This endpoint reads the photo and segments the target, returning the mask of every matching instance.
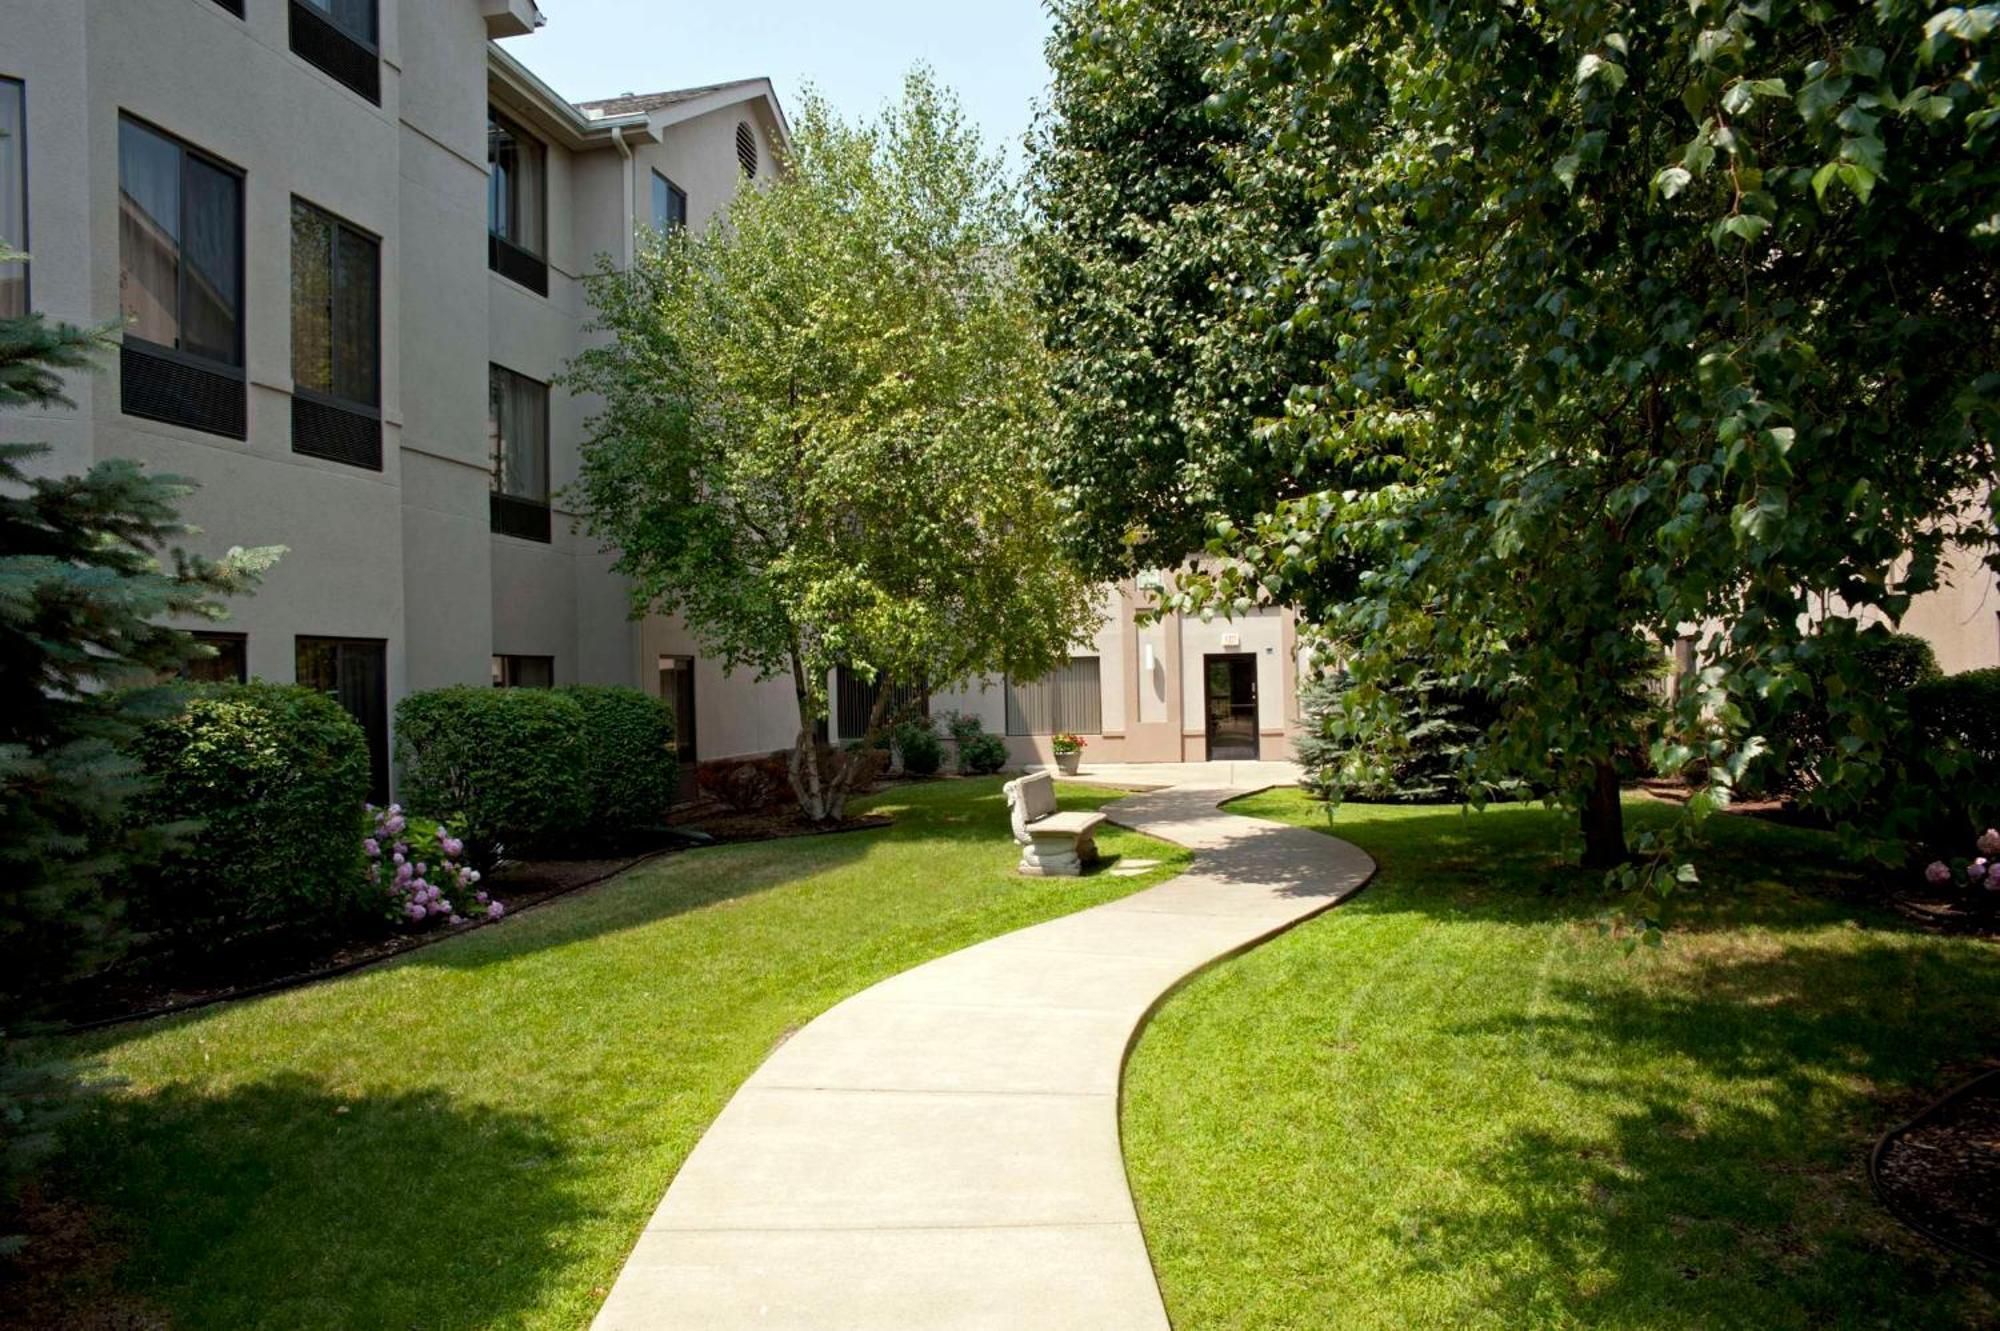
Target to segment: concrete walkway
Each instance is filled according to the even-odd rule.
[[[764,1328],[828,1331],[997,1328],[1164,1331],[1168,1324],[1127,1184],[1120,1148],[1118,1091],[1125,1053],[1149,1011],[1176,982],[1209,962],[1253,945],[1357,892],[1375,867],[1361,850],[1317,832],[1220,813],[1218,803],[1271,782],[1271,764],[1213,764],[1170,773],[1184,782],[1114,803],[1113,821],[1201,852],[1191,872],[1135,895],[990,940],[904,972],[839,1004],[787,1040],[742,1086],[681,1167],[596,1319],[597,1331]],[[1084,779],[1126,775],[1086,768]]]

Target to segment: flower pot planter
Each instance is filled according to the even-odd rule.
[[[1073,775],[1078,774],[1081,756],[1080,752],[1068,752],[1054,754],[1057,767],[1064,774]]]

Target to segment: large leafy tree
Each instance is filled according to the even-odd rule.
[[[1275,598],[1314,607],[1345,651],[1359,702],[1429,669],[1498,698],[1502,715],[1467,758],[1476,772],[1527,776],[1582,812],[1586,859],[1612,865],[1627,855],[1616,783],[1644,745],[1667,771],[1704,763],[1710,808],[1763,745],[1743,706],[1799,688],[1814,652],[1840,657],[1855,628],[1828,608],[1900,616],[1956,543],[1990,554],[1996,380],[1996,105],[1987,69],[1997,11],[1888,0],[1866,5],[1764,0],[1468,6],[1394,0],[1263,0],[1217,52],[1215,113],[1247,127],[1230,169],[1243,182],[1300,177],[1318,209],[1307,244],[1274,250],[1241,299],[1279,343],[1305,337],[1332,349],[1241,449],[1303,472],[1335,458],[1395,466],[1347,487],[1270,492],[1253,521],[1217,521],[1213,549],[1239,559],[1196,593],[1230,602]],[[1821,791],[1832,812],[1850,812],[1894,775],[1882,745],[1885,699],[1833,668],[1827,701],[1846,739]],[[1677,727],[1657,731],[1644,685],[1669,643],[1691,631],[1701,640]]]
[[[1176,566],[1202,542],[1216,514],[1247,518],[1273,493],[1297,493],[1301,478],[1270,455],[1245,446],[1259,418],[1280,412],[1287,388],[1322,350],[1312,339],[1271,340],[1235,296],[1271,255],[1303,245],[1314,215],[1300,176],[1232,172],[1232,160],[1251,147],[1254,126],[1213,106],[1225,83],[1215,53],[1248,22],[1248,0],[1065,0],[1052,6],[1053,30],[1045,48],[1053,76],[1049,98],[1034,130],[1030,192],[1037,220],[1026,251],[1044,329],[1055,412],[1047,453],[1050,475],[1065,499],[1063,536],[1075,559],[1106,579]]]
[[[10,1062],[5,1041],[36,1017],[61,983],[115,955],[121,936],[109,885],[123,866],[159,850],[173,829],[146,826],[128,817],[128,803],[141,786],[137,765],[121,747],[174,700],[171,690],[155,686],[208,649],[160,620],[172,616],[220,617],[219,597],[246,588],[278,552],[238,550],[215,562],[172,548],[190,530],[179,523],[175,506],[189,488],[172,477],[150,476],[130,460],[103,460],[83,474],[30,478],[25,467],[46,450],[40,445],[0,444],[0,1196],[43,1139],[37,1123],[67,1085],[63,1069]],[[87,367],[107,341],[103,332],[50,324],[34,314],[0,321],[0,408],[65,406],[60,372]],[[0,246],[0,259],[20,257]]]
[[[577,497],[589,529],[615,547],[638,611],[675,612],[727,666],[792,678],[799,714],[791,772],[803,813],[816,821],[840,817],[854,764],[815,745],[814,723],[827,714],[827,673],[842,665],[881,681],[872,733],[899,689],[942,687],[992,670],[1032,677],[1051,669],[1095,622],[1089,586],[1055,550],[1056,508],[1036,457],[1048,416],[1040,344],[1016,265],[1020,221],[1010,188],[947,92],[921,71],[908,78],[902,100],[869,124],[847,124],[819,97],[806,98],[782,175],[744,190],[707,231],[660,237],[629,272],[603,271],[591,288],[606,343],[577,359],[570,383],[605,400],[587,441]]]

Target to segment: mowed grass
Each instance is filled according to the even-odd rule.
[[[1601,877],[1561,867],[1559,819],[1540,808],[1344,807],[1330,829],[1374,854],[1380,875],[1353,901],[1195,980],[1154,1016],[1127,1069],[1123,1118],[1128,1166],[1167,1304],[1178,1328],[1918,1328],[2000,1325],[2000,1277],[1929,1247],[1880,1212],[1865,1177],[1873,1137],[2000,1048],[2000,946],[1925,935],[1861,905],[1828,837],[1739,818],[1715,820],[1708,903],[1684,916],[1663,950],[1630,957],[1597,933]],[[1233,803],[1232,811],[1327,829],[1324,810],[1295,791],[1272,791]],[[1661,805],[1630,805],[1635,822],[1665,818]]]
[[[842,998],[903,969],[985,938],[1135,891],[1180,871],[1184,852],[1108,827],[1100,849],[1162,862],[1144,876],[1020,879],[997,779],[924,784],[875,800],[898,818],[892,829],[694,851],[662,859],[603,886],[341,981],[75,1041],[66,1050],[125,1084],[71,1124],[59,1190],[82,1200],[122,1251],[122,1262],[74,1299],[133,1298],[184,1327],[583,1328],[677,1168],[735,1088],[784,1036]],[[1064,808],[1096,807],[1116,793],[1064,787]]]

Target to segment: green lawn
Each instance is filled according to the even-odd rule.
[[[1735,818],[1719,820],[1705,876],[1736,889],[1682,920],[1663,951],[1629,958],[1597,934],[1598,877],[1557,867],[1558,822],[1543,809],[1346,806],[1333,830],[1373,853],[1382,872],[1357,899],[1191,982],[1151,1022],[1126,1072],[1126,1159],[1174,1323],[1190,1328],[1588,1327],[1723,1328],[1994,1326],[2000,1319],[2000,1276],[1932,1250],[1879,1212],[1863,1164],[1872,1137],[2000,1046],[2000,946],[1917,934],[1835,893],[1855,889],[1823,836]],[[1237,801],[1233,811],[1326,828],[1323,810],[1292,790]],[[1632,806],[1638,821],[1665,816],[1651,803]]]
[[[1106,856],[1138,851],[1163,863],[1142,877],[1019,879],[998,779],[917,785],[874,802],[899,816],[893,829],[694,851],[665,859],[606,885],[348,979],[78,1041],[72,1051],[128,1084],[72,1125],[64,1190],[84,1199],[125,1251],[121,1268],[76,1298],[134,1297],[185,1327],[584,1327],[675,1170],[730,1094],[786,1033],[868,984],[975,941],[1140,889],[1180,870],[1183,852],[1113,828],[1100,838]],[[1064,807],[1095,807],[1113,793],[1065,788]]]

